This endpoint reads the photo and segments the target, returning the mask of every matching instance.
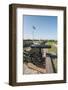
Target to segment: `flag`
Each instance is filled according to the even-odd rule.
[[[33,27],[34,31],[36,28],[34,25]]]

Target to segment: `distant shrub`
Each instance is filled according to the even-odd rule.
[[[23,47],[30,47],[28,46],[32,45],[33,41],[31,40],[23,40]]]

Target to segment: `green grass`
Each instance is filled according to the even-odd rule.
[[[52,53],[57,53],[57,48],[53,47],[54,48],[48,49],[48,51],[49,53],[54,52]]]
[[[48,50],[49,53],[54,52],[52,53],[57,53],[57,47],[54,47],[53,45],[57,43],[53,41],[48,41],[47,44],[50,45],[51,45],[51,48],[49,49]]]

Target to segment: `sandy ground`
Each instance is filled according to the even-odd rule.
[[[40,74],[40,72],[32,69],[28,68],[27,64],[24,63],[23,68],[23,74]],[[46,59],[46,68],[47,72],[45,73],[53,73],[53,70],[50,58],[48,56]]]
[[[23,73],[26,74],[38,74],[38,71],[28,68],[27,64],[24,63],[23,68]]]
[[[46,65],[46,67],[45,65],[46,69],[45,67],[46,71],[45,73],[53,73],[53,69],[52,64],[50,57],[46,57],[46,53],[48,52],[48,49],[42,49],[42,56],[47,58],[46,59],[45,61]],[[27,64],[24,63],[23,68],[23,74],[40,74],[40,72],[32,69],[28,68]],[[56,61],[55,59],[54,64]],[[57,66],[56,65],[56,67],[57,67]]]

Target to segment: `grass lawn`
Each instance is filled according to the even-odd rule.
[[[53,45],[57,43],[52,41],[51,42],[49,41],[48,40],[47,44],[52,46],[50,47],[52,48],[48,49],[49,54],[50,53],[52,52],[53,53],[57,53],[57,47],[56,47]]]

